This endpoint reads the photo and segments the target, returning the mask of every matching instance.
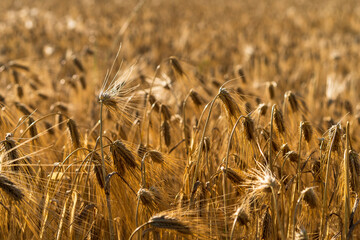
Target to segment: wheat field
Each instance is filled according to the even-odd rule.
[[[145,0],[135,1],[113,0],[46,1],[36,0],[2,0],[0,6],[0,149],[0,239],[227,239],[360,239],[359,193],[360,189],[360,93],[360,6],[357,1],[231,0],[222,1],[210,0]]]

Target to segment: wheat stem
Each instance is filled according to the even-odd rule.
[[[99,132],[100,142],[101,157],[102,161],[101,163],[102,165],[102,169],[103,173],[104,183],[106,182],[106,172],[104,155],[103,146],[103,142],[102,138],[103,132],[103,103],[101,99],[100,101],[100,134]],[[106,197],[109,221],[109,228],[110,240],[114,240],[113,222],[111,209],[110,192],[108,189],[104,188],[105,193]]]
[[[350,126],[349,122],[347,122],[346,129],[346,146],[344,154],[344,165],[345,177],[344,198],[344,228],[342,232],[343,236],[342,239],[346,239],[347,233],[349,230],[350,209],[350,203],[349,188],[350,184],[349,167],[349,159],[350,143],[350,139],[349,130]]]
[[[323,195],[323,199],[322,210],[320,226],[320,236],[319,234],[320,239],[323,239],[327,236],[323,236],[324,234],[326,235],[326,231],[324,232],[325,228],[324,230],[325,225],[327,210],[326,212],[327,206],[326,208],[327,202],[327,190],[329,183],[329,171],[330,167],[331,153],[334,142],[337,132],[338,127],[336,127],[333,134],[331,143],[328,154],[328,159],[326,169],[325,179],[325,183]]]

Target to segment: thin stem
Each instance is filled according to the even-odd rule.
[[[195,164],[195,169],[192,184],[192,188],[191,192],[192,192],[196,181],[197,173],[198,175],[198,170],[202,152],[203,144],[206,132],[206,130],[210,117],[214,103],[216,100],[218,96],[218,93],[211,102],[209,109],[208,117],[207,118],[204,127],[203,133],[201,138],[199,147],[197,160]]]
[[[303,194],[301,194],[295,206],[293,220],[293,232],[292,239],[295,240],[295,233],[297,218],[297,211],[299,206],[302,206],[300,205],[303,197]]]
[[[183,102],[183,130],[185,142],[186,149],[186,153],[188,156],[189,152],[189,148],[187,140],[186,127],[186,117],[185,113],[186,105],[187,100],[190,95],[191,91],[190,91],[185,98]]]
[[[283,240],[287,239],[286,238],[284,232],[283,225],[280,221],[280,218],[278,210],[277,201],[276,197],[275,190],[272,186],[271,188],[273,199],[273,203],[274,211],[276,215],[275,218],[279,223],[281,238]],[[275,221],[274,224],[275,226]]]
[[[344,197],[344,228],[342,232],[343,232],[343,239],[345,239],[349,230],[350,210],[350,205],[349,186],[350,181],[349,170],[349,159],[350,143],[350,139],[349,130],[350,126],[349,122],[347,122],[346,129],[346,148],[344,154],[344,164],[345,178]]]
[[[142,228],[150,224],[151,223],[147,222],[142,225],[136,228],[133,232],[129,238],[129,240],[131,240],[136,233]]]
[[[103,115],[102,117],[103,109],[103,102],[100,100],[100,144],[101,153],[102,165],[103,176],[104,184],[106,181],[106,172],[104,156],[103,147],[103,142],[102,138],[103,132]],[[111,206],[110,195],[110,191],[106,188],[104,188],[105,193],[107,202],[108,215],[109,219],[109,226],[110,240],[114,240],[113,220],[112,217]]]
[[[328,159],[326,168],[325,183],[323,195],[323,200],[322,211],[320,227],[320,239],[323,239],[324,231],[325,217],[327,213],[326,211],[327,207],[326,208],[327,200],[327,192],[329,177],[329,169],[331,157],[331,153],[335,138],[335,137],[337,133],[337,129],[338,127],[336,126],[332,139],[328,154]]]
[[[276,105],[274,104],[272,108],[271,115],[270,130],[269,147],[269,153],[268,153],[270,170],[272,173],[273,169],[273,163],[271,157],[272,144],[273,132],[273,124],[274,112]]]
[[[237,120],[234,125],[228,141],[227,152],[225,162],[225,171],[223,175],[223,187],[224,205],[225,223],[225,234],[227,235],[227,207],[226,190],[226,181],[228,166],[228,162],[230,149],[233,136],[235,132],[237,126],[241,119],[242,118],[245,116],[241,115]],[[227,236],[225,237],[227,238]]]
[[[160,65],[158,65],[155,72],[149,91],[148,96],[147,94],[146,104],[144,112],[144,123],[145,125],[147,115],[148,103],[151,96],[153,86],[158,73],[160,68]],[[149,131],[147,131],[146,140],[146,147],[150,146],[149,145]],[[147,129],[149,129],[150,123],[150,114],[148,122],[149,121],[147,125]],[[140,132],[142,132],[145,130],[143,129],[144,130]]]
[[[234,239],[233,238],[233,234],[236,226],[237,219],[235,216],[235,219],[234,219],[232,227],[230,236],[230,240]]]

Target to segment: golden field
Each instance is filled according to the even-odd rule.
[[[4,0],[0,2],[0,211],[0,239],[309,239],[356,239],[360,237],[359,193],[360,189],[360,103],[360,7],[357,1],[324,0],[314,1],[189,0],[101,1],[97,0],[61,1]]]

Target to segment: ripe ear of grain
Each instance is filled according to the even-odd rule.
[[[162,135],[165,141],[165,145],[168,147],[170,146],[171,140],[170,130],[170,126],[168,122],[168,121],[165,120],[161,125],[161,129]]]
[[[22,200],[24,197],[23,191],[20,189],[11,181],[3,175],[0,174],[0,188],[13,199],[13,200],[18,201]]]
[[[74,149],[78,149],[80,146],[81,148],[80,137],[77,126],[74,120],[70,119],[67,121],[67,125],[70,138]]]
[[[110,149],[111,153],[112,153],[114,165],[119,173],[119,174],[123,174],[125,169],[126,168],[133,169],[137,167],[138,166],[135,160],[135,158],[133,154],[120,140],[116,140],[111,144]]]
[[[158,215],[160,216],[155,216],[150,219],[149,221],[150,225],[154,227],[159,228],[170,230],[173,230],[186,235],[190,235],[193,233],[192,232],[189,226],[182,222],[178,219],[177,218],[166,215]]]

